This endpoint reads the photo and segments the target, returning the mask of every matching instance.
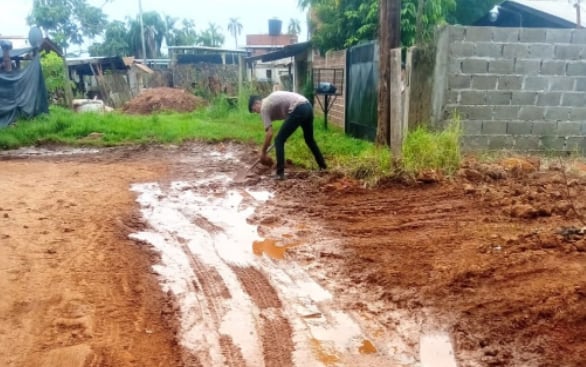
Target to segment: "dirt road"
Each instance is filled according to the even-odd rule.
[[[390,183],[375,190],[362,188],[359,183],[332,175],[293,173],[293,179],[277,183],[264,179],[233,182],[249,149],[233,145],[191,145],[180,147],[128,148],[71,154],[32,151],[0,155],[0,328],[0,366],[375,366],[583,366],[586,362],[586,259],[581,214],[586,207],[583,178],[566,177],[556,170],[517,169],[517,165],[465,167],[456,181],[430,185]]]

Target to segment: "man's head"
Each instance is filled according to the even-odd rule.
[[[251,97],[250,95],[248,107],[250,113],[260,113],[261,106],[262,104],[262,98],[256,95],[252,95]]]

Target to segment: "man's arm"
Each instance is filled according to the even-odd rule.
[[[265,137],[261,155],[262,158],[265,158],[267,154],[268,147],[270,146],[272,139],[273,133],[272,126],[270,126],[265,129]]]

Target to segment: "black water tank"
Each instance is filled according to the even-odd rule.
[[[269,20],[269,35],[272,36],[277,36],[281,34],[282,25],[282,21],[276,18],[274,18]]]

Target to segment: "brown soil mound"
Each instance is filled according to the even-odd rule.
[[[148,89],[144,91],[139,95],[124,105],[123,111],[130,114],[149,114],[162,111],[189,112],[206,105],[206,101],[181,89],[165,88],[158,88]]]

